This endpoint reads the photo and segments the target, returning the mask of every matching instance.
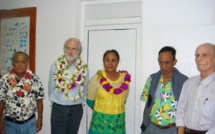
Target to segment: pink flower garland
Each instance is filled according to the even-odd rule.
[[[122,93],[124,91],[128,90],[128,86],[131,81],[130,79],[131,77],[130,73],[129,75],[127,71],[118,71],[121,73],[125,74],[124,79],[124,81],[119,88],[114,88],[109,84],[111,83],[107,82],[107,79],[102,75],[100,71],[99,70],[97,74],[101,76],[99,76],[100,83],[104,89],[108,92],[110,92],[114,94],[118,94],[117,95]]]
[[[9,75],[12,76],[7,80],[9,81],[9,85],[13,88],[17,87],[17,82],[15,77],[12,77],[14,73],[14,69],[12,69],[9,71]],[[23,89],[28,92],[28,91],[32,90],[31,84],[27,82],[23,83]],[[25,75],[26,80],[31,80],[31,72],[28,68]],[[19,96],[24,96],[24,92],[19,90],[20,91],[16,91],[16,94]]]

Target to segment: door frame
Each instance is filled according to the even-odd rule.
[[[134,134],[136,134],[140,133],[141,115],[141,104],[139,99],[141,94],[142,89],[141,84],[142,76],[139,76],[139,74],[142,74],[141,65],[142,67],[141,60],[141,50],[142,50],[141,46],[141,42],[140,37],[141,37],[140,33],[140,24],[124,24],[122,25],[107,25],[89,26],[85,27],[85,38],[83,43],[85,46],[84,53],[87,55],[88,55],[88,46],[89,48],[88,40],[89,42],[88,35],[89,31],[94,30],[110,30],[115,29],[113,30],[120,29],[136,29],[137,33],[137,39],[136,52],[137,52],[135,56],[137,57],[136,60],[136,75],[131,77],[134,77],[135,87],[136,88],[135,93],[134,107],[135,111],[134,115],[135,121],[133,126],[134,128]],[[86,113],[83,118],[85,118],[86,123],[87,121],[87,113]],[[88,61],[87,56],[85,57],[85,61]],[[88,128],[87,123],[86,125],[86,131]],[[87,107],[85,107],[85,111],[87,111]]]
[[[133,127],[134,125],[134,134],[138,134],[141,132],[140,127],[142,119],[141,111],[141,104],[140,97],[142,90],[142,79],[143,77],[139,74],[142,74],[142,51],[141,53],[142,47],[142,26],[141,17],[125,18],[108,19],[92,20],[85,20],[86,15],[85,12],[86,6],[91,5],[110,3],[130,2],[141,1],[142,3],[142,0],[107,0],[102,1],[80,2],[81,15],[77,18],[80,19],[80,23],[76,26],[80,26],[77,30],[77,34],[79,37],[83,45],[83,57],[84,61],[87,61],[88,49],[88,37],[89,30],[101,30],[122,29],[136,29],[137,33],[137,37],[136,54],[136,75],[131,77],[135,77],[134,79],[135,84],[134,84],[136,89],[134,107],[135,105],[135,111],[134,115],[135,121]],[[83,121],[81,122],[86,122],[88,116],[86,112],[87,106],[85,106],[84,109],[84,114],[82,119]],[[86,134],[88,130],[88,128],[87,123],[85,126],[86,128]]]

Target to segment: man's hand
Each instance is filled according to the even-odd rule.
[[[42,120],[40,120],[38,119],[36,123],[36,131],[39,132],[42,128]]]
[[[94,105],[90,107],[93,111],[94,109]]]
[[[0,134],[4,134],[4,131],[3,122],[0,122]]]
[[[38,133],[42,128],[42,119],[43,107],[43,103],[42,99],[38,99],[37,102],[38,114],[38,118],[36,124],[36,128]]]
[[[3,115],[2,112],[3,114],[3,109],[5,104],[4,103],[0,103],[0,134],[4,134],[4,130],[3,121]]]
[[[178,129],[178,134],[184,134],[185,128],[186,127],[179,126]]]

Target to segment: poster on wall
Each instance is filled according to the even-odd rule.
[[[12,57],[15,52],[22,51],[28,54],[29,54],[29,38],[30,32],[29,34],[30,24],[30,17],[19,17],[15,18],[6,18],[1,20],[1,44],[0,53],[1,59],[0,64],[1,70],[1,74],[4,74],[8,72],[12,67],[11,63],[12,59]]]

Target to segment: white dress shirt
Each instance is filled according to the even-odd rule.
[[[215,72],[214,72],[202,81],[200,75],[196,76],[193,77],[189,79],[184,83],[181,94],[179,99],[177,111],[176,116],[176,126],[183,126],[192,129],[202,131],[208,130],[209,131],[205,134],[215,134]]]

